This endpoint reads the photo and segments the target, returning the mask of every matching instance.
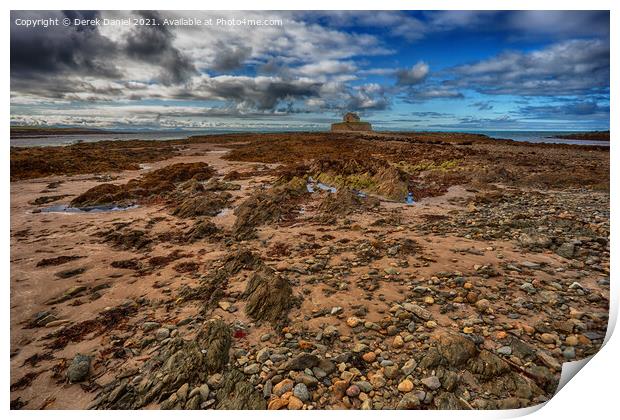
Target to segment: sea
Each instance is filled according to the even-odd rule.
[[[145,131],[126,133],[105,133],[70,135],[66,134],[11,138],[10,143],[11,147],[37,147],[70,145],[81,142],[95,142],[109,140],[163,140],[184,139],[191,136],[215,134],[226,134],[256,132],[260,131],[214,129],[198,131]],[[580,140],[557,138],[572,132],[548,131],[514,131],[456,130],[453,132],[465,132],[486,135],[493,138],[504,139],[510,139],[515,141],[537,143],[553,143],[583,145],[609,146],[609,141]],[[269,131],[261,130],[262,134]],[[295,131],[288,128],[286,131]]]

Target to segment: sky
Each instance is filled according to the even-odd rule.
[[[11,125],[87,127],[122,130],[323,130],[351,110],[380,130],[537,130],[580,131],[609,129],[610,40],[608,11],[402,11],[309,12],[107,11],[12,11],[11,16]],[[26,23],[52,18],[56,23],[43,20],[35,27]]]

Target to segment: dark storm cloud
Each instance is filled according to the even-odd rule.
[[[259,110],[274,109],[282,100],[301,99],[319,95],[320,84],[316,82],[292,79],[293,80],[285,80],[277,78],[260,77],[256,78],[246,77],[220,76],[206,79],[196,86],[192,86],[191,90],[187,90],[179,93],[179,97],[186,98],[206,99],[230,101],[247,106],[255,107]]]
[[[124,51],[128,57],[161,67],[161,72],[158,80],[167,85],[182,83],[198,72],[191,60],[174,47],[172,43],[174,36],[167,26],[159,25],[161,26],[134,26],[132,30],[127,37]],[[137,14],[146,19],[155,19],[161,21],[161,17],[159,13],[155,11],[142,11]]]
[[[235,70],[241,67],[246,60],[251,56],[252,48],[248,46],[238,45],[227,45],[221,41],[217,43],[217,54],[210,66],[211,69],[222,72]]]
[[[608,91],[610,74],[610,56],[609,43],[602,40],[572,40],[554,44],[546,48],[531,52],[506,52],[492,58],[452,68],[454,79],[445,83],[460,88],[469,88],[485,94],[508,94],[528,96],[544,96],[589,94]]]
[[[44,78],[61,74],[77,74],[85,76],[94,76],[106,78],[121,77],[120,73],[113,63],[118,51],[117,46],[112,42],[100,34],[97,27],[83,26],[84,27],[64,26],[29,28],[15,25],[15,19],[20,18],[44,18],[55,17],[61,19],[67,17],[71,19],[78,18],[95,18],[99,12],[89,12],[70,11],[66,12],[11,12],[10,64],[12,81],[16,79],[33,78]]]
[[[13,86],[20,86],[25,79],[29,79],[31,83],[38,83],[43,93],[48,90],[52,99],[59,96],[55,87],[57,83],[63,84],[62,78],[68,76],[95,77],[102,79],[121,79],[125,76],[114,63],[122,63],[128,60],[145,63],[161,69],[158,79],[161,83],[168,85],[184,82],[193,75],[198,74],[194,64],[172,44],[174,36],[166,26],[134,26],[122,44],[118,44],[100,34],[99,26],[57,26],[30,28],[15,25],[15,18],[47,18],[51,17],[75,19],[92,19],[100,16],[100,12],[92,11],[67,11],[65,12],[13,12],[11,16],[11,80]],[[138,12],[140,16],[146,18],[159,18],[157,12]]]

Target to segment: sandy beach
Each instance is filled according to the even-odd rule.
[[[11,149],[11,407],[28,409],[145,408],[245,408],[294,409],[361,408],[482,409],[528,407],[548,400],[556,389],[563,363],[594,355],[606,334],[609,299],[609,148],[497,141],[482,136],[452,133],[283,133],[209,136],[170,141],[93,143],[38,149]],[[37,164],[45,155],[47,166]]]

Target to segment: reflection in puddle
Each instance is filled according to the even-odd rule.
[[[307,191],[311,193],[315,192],[317,188],[321,190],[330,192],[331,193],[335,193],[338,191],[335,187],[324,184],[320,182],[316,182],[312,177],[309,177],[307,183]]]
[[[57,212],[66,213],[92,213],[105,212],[120,211],[132,209],[138,207],[138,205],[121,206],[115,205],[107,205],[84,207],[80,208],[76,207],[71,207],[67,205],[55,205],[41,209],[40,208],[40,212],[47,213],[53,213]]]
[[[327,191],[331,193],[336,193],[338,188],[319,182],[315,181],[312,177],[308,177],[306,186],[309,193],[313,193],[318,190]],[[404,202],[409,205],[414,205],[416,203],[411,192],[409,192]],[[357,190],[352,190],[358,197],[365,198],[367,197],[367,194],[361,191]]]
[[[221,210],[215,217],[224,217],[230,213],[232,209],[230,208],[225,208]]]

